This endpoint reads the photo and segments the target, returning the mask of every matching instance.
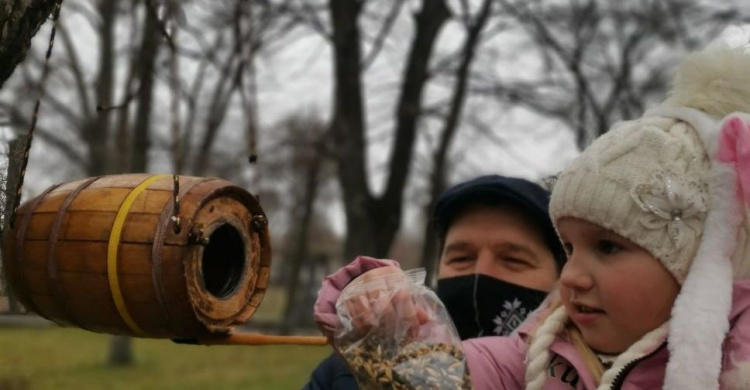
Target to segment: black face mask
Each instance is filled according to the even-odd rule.
[[[437,295],[444,304],[456,327],[461,339],[499,335],[503,336],[509,334],[525,319],[527,315],[539,306],[546,296],[546,292],[523,287],[481,274],[474,274],[437,280]]]

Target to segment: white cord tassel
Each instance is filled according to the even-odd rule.
[[[526,372],[526,390],[541,390],[546,382],[546,367],[550,358],[550,354],[549,349],[553,343],[557,335],[564,327],[568,317],[565,308],[561,306],[552,313],[538,329],[535,335],[527,353]]]

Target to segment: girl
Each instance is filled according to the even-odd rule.
[[[638,120],[619,123],[597,140],[566,168],[558,179],[551,197],[550,214],[569,257],[563,270],[556,294],[551,294],[546,307],[538,311],[511,337],[491,337],[466,341],[463,345],[475,389],[668,389],[673,390],[750,389],[750,234],[750,114],[750,94],[750,29],[735,29],[703,51],[689,55],[680,67],[670,98]],[[314,312],[323,329],[335,328],[335,304],[339,288],[366,270],[351,286],[400,270],[391,264],[359,260],[324,283]],[[418,325],[431,321],[418,312],[413,319]],[[362,311],[377,309],[359,306]]]

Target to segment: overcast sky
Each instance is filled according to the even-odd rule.
[[[450,182],[462,181],[481,174],[496,173],[535,179],[559,171],[576,153],[572,135],[555,121],[519,109],[509,110],[492,100],[472,99],[467,102],[465,113],[482,119],[492,131],[492,137],[483,136],[463,123],[451,151]],[[328,118],[331,112],[332,72],[330,47],[317,33],[311,32],[302,38],[291,41],[280,51],[258,58],[257,67],[259,120],[263,128],[268,128],[286,116],[298,112],[318,112],[321,117]],[[382,167],[388,159],[394,108],[409,40],[390,40],[364,76],[369,134],[368,161],[372,176],[371,185],[377,192],[385,180]],[[50,185],[62,180],[74,180],[76,174],[54,159],[49,161],[48,150],[38,138],[34,145],[27,178],[27,195],[35,195]],[[63,9],[62,18],[73,35],[87,74],[95,77],[98,60],[96,33],[81,16]],[[423,198],[424,178],[429,169],[430,130],[424,130],[417,147],[420,154],[416,159],[407,196],[411,204],[422,205],[427,199]],[[497,65],[499,70],[513,73],[533,72],[536,66],[529,56],[520,55]],[[448,50],[460,41],[460,31],[449,23],[443,30],[436,50]],[[33,42],[37,54],[45,51],[49,36],[49,22],[38,33]],[[425,101],[433,102],[445,96],[445,88],[431,84],[425,96]],[[167,90],[161,90],[157,95],[157,112],[165,111],[169,103]],[[405,20],[396,27],[395,34],[411,38],[411,23]],[[408,208],[405,220],[407,229],[418,227],[413,225],[420,208]],[[234,110],[225,127],[241,128],[241,111]],[[167,161],[156,156],[151,171],[164,171],[169,169]],[[493,44],[513,44],[514,37],[506,34]],[[334,213],[340,231],[343,219],[339,208]],[[126,24],[122,24],[118,36],[127,36]],[[437,123],[423,120],[423,126],[436,128]],[[119,77],[124,77],[124,66],[117,67]],[[184,70],[192,66],[186,61],[181,61]],[[58,43],[54,56],[64,47]],[[46,115],[42,106],[41,116]],[[120,40],[118,48],[125,44]],[[243,165],[240,169],[252,169]]]

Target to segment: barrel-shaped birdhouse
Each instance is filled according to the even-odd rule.
[[[256,198],[245,190],[222,179],[164,175],[131,174],[96,177],[53,186],[21,206],[17,212],[14,225],[4,236],[3,262],[10,286],[25,307],[55,322],[98,332],[160,338],[200,339],[227,332],[252,316],[264,295],[269,277],[271,250],[266,218]]]

